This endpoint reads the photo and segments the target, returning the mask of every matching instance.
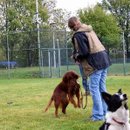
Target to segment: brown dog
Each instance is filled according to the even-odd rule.
[[[52,96],[45,110],[45,112],[47,111],[53,101],[54,101],[55,111],[55,116],[58,117],[58,109],[60,105],[62,108],[62,113],[66,114],[66,108],[69,103],[69,100],[74,106],[75,107],[80,107],[80,86],[77,82],[77,80],[79,77],[80,76],[73,71],[71,71],[67,72],[63,77],[62,80],[57,86],[54,91]],[[74,95],[76,95],[77,99],[77,105],[74,99]]]

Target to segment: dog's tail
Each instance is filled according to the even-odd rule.
[[[51,97],[51,98],[46,108],[45,107],[45,112],[48,110],[51,105],[53,101],[53,97]]]

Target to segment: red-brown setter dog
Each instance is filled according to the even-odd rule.
[[[62,113],[66,114],[66,108],[70,101],[74,106],[75,108],[78,107],[80,108],[80,86],[77,82],[77,80],[79,77],[80,76],[73,71],[68,71],[63,77],[61,82],[59,83],[55,89],[49,102],[45,110],[45,112],[46,112],[54,100],[55,112],[55,116],[58,117],[58,109],[60,105],[62,108]],[[74,97],[75,95],[77,98],[77,103],[75,102]]]

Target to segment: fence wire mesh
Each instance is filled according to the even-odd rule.
[[[41,42],[39,44],[37,39],[38,39],[37,30],[25,32],[8,32],[8,34],[1,34],[0,47],[0,79],[5,78],[22,78],[41,77],[62,77],[62,76],[66,71],[71,70],[77,71],[79,74],[79,69],[77,64],[76,66],[74,62],[71,58],[72,50],[71,37],[69,33],[65,30],[64,30],[41,29],[40,34],[39,38]],[[108,75],[129,75],[130,73],[130,60],[128,59],[126,60],[124,65],[123,53],[122,51],[118,51],[116,52],[110,52],[110,56],[113,64],[112,65],[109,69],[108,73],[110,74]],[[39,48],[38,43],[40,46]]]

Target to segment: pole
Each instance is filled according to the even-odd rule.
[[[64,29],[65,33],[65,40],[66,52],[66,60],[67,68],[67,72],[69,70],[68,57],[68,51],[67,38],[67,33],[66,28]]]
[[[126,52],[125,45],[124,34],[124,30],[122,36],[123,49],[123,65],[124,77],[126,74],[125,66],[126,62]]]
[[[54,27],[53,30],[53,52],[54,64],[54,70],[56,67],[56,53],[55,48],[56,50],[55,45],[55,36]]]
[[[52,31],[52,37],[53,51],[53,60],[54,61],[53,64],[54,62],[53,66],[55,71],[56,65],[56,51],[55,38],[55,22],[52,21],[50,24]]]
[[[51,66],[51,57],[50,50],[48,50],[48,59],[49,71],[49,77],[52,77],[52,73]]]
[[[9,50],[10,52],[8,41],[8,31],[7,29],[6,38],[7,50],[7,55],[8,67],[8,77],[10,80],[10,61]]]
[[[39,18],[38,5],[38,0],[36,0],[36,17],[37,31],[37,35],[38,49],[38,61],[39,67],[40,75],[41,77],[41,58],[40,45],[40,38],[39,25]]]
[[[61,75],[61,69],[60,71],[61,65],[61,59],[60,48],[59,43],[59,39],[57,39],[57,43],[58,53],[58,62],[59,74],[59,78]]]
[[[10,58],[9,51],[10,51],[9,47],[9,43],[8,40],[9,42],[8,37],[8,25],[7,12],[7,0],[5,1],[6,3],[6,38],[7,52],[7,59],[8,63],[7,61],[8,65],[7,67],[8,73],[8,77],[10,80]]]

